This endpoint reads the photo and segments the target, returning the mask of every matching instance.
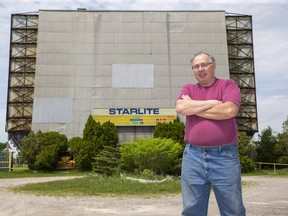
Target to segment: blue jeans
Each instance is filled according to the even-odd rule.
[[[232,144],[216,147],[202,147],[194,146],[190,144],[186,144],[183,155],[181,181],[181,186],[183,205],[182,216],[207,216],[211,185],[213,188],[221,216],[245,216],[246,213],[242,198],[241,177],[241,169],[239,160],[238,147],[237,143],[234,144]]]

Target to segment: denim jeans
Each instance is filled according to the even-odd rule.
[[[183,155],[181,181],[181,186],[183,205],[182,216],[207,216],[211,185],[213,189],[221,216],[245,216],[246,213],[242,198],[241,177],[241,171],[237,143],[234,144],[232,144],[216,147],[202,147],[194,146],[190,144],[186,144]]]

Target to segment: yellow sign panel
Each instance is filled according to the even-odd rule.
[[[163,109],[159,108],[135,109],[137,108],[129,109],[125,108],[117,109],[93,109],[92,114],[94,120],[101,123],[101,124],[107,121],[113,122],[116,126],[154,126],[160,123],[167,123],[171,122],[177,118],[176,114],[175,109]]]

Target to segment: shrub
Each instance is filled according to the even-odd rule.
[[[241,171],[243,173],[248,173],[254,171],[255,171],[255,165],[252,159],[251,159],[247,156],[242,156],[240,157]]]
[[[23,137],[21,145],[21,150],[20,157],[22,162],[27,162],[29,169],[47,171],[56,170],[58,165],[58,160],[61,153],[67,151],[68,147],[67,142],[67,137],[64,135],[54,131],[50,132],[43,133],[39,131],[35,133],[32,130],[27,136]]]
[[[183,147],[183,149],[185,145],[184,138],[184,130],[185,128],[184,123],[180,122],[181,121],[177,118],[172,122],[167,123],[163,123],[157,124],[155,128],[153,137],[156,138],[165,138],[174,140],[176,142],[180,143]]]
[[[92,161],[94,146],[92,143],[79,137],[74,137],[68,141],[68,144],[70,151],[72,154],[74,158],[76,166],[76,168],[82,171],[88,171],[92,169]]]
[[[7,143],[0,143],[0,151],[6,148],[7,147]]]
[[[277,161],[278,163],[283,164],[288,164],[288,156],[286,155],[282,156],[280,156]]]
[[[123,169],[132,172],[137,169],[140,174],[143,170],[148,169],[158,174],[175,174],[175,168],[179,162],[179,156],[182,152],[182,148],[180,144],[175,142],[171,139],[159,138],[152,138],[150,139],[139,139],[133,142],[127,142],[122,144],[120,148],[121,156],[121,160],[123,164]]]
[[[35,167],[36,170],[51,171],[55,170],[57,168],[58,156],[59,155],[54,153],[59,151],[53,148],[55,148],[55,147],[51,145],[44,147],[38,155],[36,156]]]
[[[94,159],[95,162],[92,164],[93,170],[97,173],[108,176],[113,176],[111,175],[116,174],[117,171],[119,171],[119,166],[121,161],[120,158],[120,153],[118,149],[119,148],[115,148],[108,146],[104,146],[102,151],[100,151]]]

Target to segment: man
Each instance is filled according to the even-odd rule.
[[[197,84],[188,84],[183,87],[176,101],[176,109],[177,113],[186,116],[185,137],[186,146],[183,155],[181,181],[181,186],[183,205],[182,216],[206,216],[208,211],[208,204],[211,185],[215,194],[221,216],[245,216],[246,214],[242,199],[241,178],[241,171],[238,152],[238,130],[236,120],[236,116],[239,110],[241,99],[240,90],[236,83],[230,79],[219,79],[215,77],[216,62],[214,57],[207,53],[202,52],[195,55],[191,62],[194,75],[198,82]]]

